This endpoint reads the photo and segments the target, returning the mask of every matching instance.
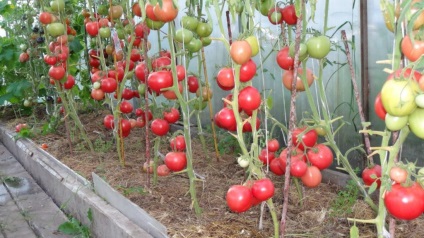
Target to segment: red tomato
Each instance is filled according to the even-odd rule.
[[[64,88],[68,90],[72,88],[75,84],[75,78],[73,76],[69,74],[67,77],[67,79],[65,83],[64,84]]]
[[[27,124],[23,123],[19,123],[19,124],[15,126],[15,132],[19,133],[22,129],[27,128],[28,128]]]
[[[145,112],[140,108],[137,108],[135,111],[136,116],[142,117],[144,120],[145,116]],[[153,119],[153,115],[151,111],[148,111],[147,116],[148,121],[151,121]]]
[[[291,25],[295,25],[297,21],[297,18],[294,5],[289,5],[285,7],[284,7],[281,11],[283,15],[283,19],[286,24]]]
[[[144,127],[146,123],[145,124],[145,119],[142,117],[137,117],[136,120],[136,127],[141,128],[143,128]]]
[[[168,22],[172,21],[177,17],[178,13],[178,8],[175,6],[174,5],[173,0],[162,0],[162,4],[161,7],[159,3],[158,3],[153,7],[153,11],[155,16],[157,19],[158,20],[164,22]]]
[[[250,120],[247,120],[249,121],[245,121],[247,122],[243,124],[242,132],[244,133],[245,132],[252,132],[252,126]],[[260,127],[260,122],[259,118],[256,118],[256,129],[257,131]]]
[[[66,70],[60,65],[56,65],[58,66],[51,66],[48,72],[49,77],[50,77],[56,80],[60,80],[65,76]]]
[[[177,151],[184,151],[186,149],[186,145],[184,136],[182,135],[178,135],[170,140],[170,146],[172,150]]]
[[[423,54],[424,56],[424,41],[414,39],[414,43],[412,43],[412,42],[408,35],[405,35],[401,43],[401,48],[402,52],[410,61],[414,62],[419,59]]]
[[[96,21],[92,22],[89,22],[85,24],[85,28],[87,33],[92,37],[98,36],[97,35],[99,31],[99,23]]]
[[[225,107],[215,114],[214,120],[217,126],[224,129],[231,131],[236,131],[237,127],[236,125],[236,121],[235,117],[234,112],[232,109],[228,108]]]
[[[170,173],[170,169],[165,165],[167,164],[161,164],[163,165],[159,165],[157,168],[157,172],[158,176],[168,176]]]
[[[292,148],[291,155],[291,159],[292,161],[297,160],[303,160],[304,162],[308,161],[306,159],[305,153],[304,155],[303,151],[298,148]],[[287,156],[288,148],[286,148],[280,153],[279,157],[281,161],[279,162],[283,162],[280,164],[285,166],[281,168],[285,168]]]
[[[277,139],[272,139],[268,141],[267,144],[268,151],[272,152],[276,152],[279,148],[279,143]]]
[[[388,212],[394,217],[398,219],[405,220],[412,220],[419,217],[423,213],[424,209],[424,191],[422,187],[415,181],[412,186],[406,187],[400,184],[396,184],[392,185],[391,190],[386,192],[384,198],[384,202]]]
[[[327,146],[323,144],[318,144],[313,147],[307,150],[307,158],[311,164],[318,168],[320,170],[322,170],[328,168],[333,162],[333,154],[331,149]]]
[[[123,137],[127,137],[130,133],[131,129],[131,125],[130,121],[125,119],[121,119],[120,123],[120,127],[118,131],[118,134]]]
[[[49,65],[55,65],[57,62],[57,57],[55,56],[46,54],[45,56],[44,54],[44,59],[43,57],[45,63]]]
[[[164,161],[167,167],[172,171],[178,172],[179,171],[183,170],[186,166],[187,163],[186,154],[185,152],[168,152],[165,157]]]
[[[294,79],[294,71],[292,70],[288,70],[284,72],[283,75],[282,79],[284,87],[291,91],[292,89],[292,83]],[[301,77],[303,77],[303,69],[301,68],[299,68],[297,77],[296,86],[297,91],[305,91],[305,86],[302,81]],[[309,86],[311,86],[314,80],[314,77],[312,71],[311,72],[308,68],[306,74],[306,79],[307,81]]]
[[[181,81],[185,79],[186,71],[184,66],[180,65],[176,65],[176,68],[178,81]]]
[[[252,195],[257,199],[260,201],[265,201],[273,197],[275,189],[274,185],[270,179],[269,178],[265,178],[263,179],[262,179],[255,181],[251,189]]]
[[[397,166],[393,166],[390,171],[389,175],[391,179],[392,180],[397,183],[403,183],[407,180],[408,174],[407,170],[406,170],[402,168]]]
[[[187,77],[188,91],[191,93],[196,93],[199,87],[199,83],[197,77],[192,75],[191,75]]]
[[[218,72],[217,77],[217,82],[219,87],[224,90],[229,90],[233,89],[235,84],[234,77],[233,69],[232,68],[224,67]]]
[[[238,104],[240,109],[247,111],[252,111],[258,109],[261,103],[261,96],[258,90],[255,88],[251,86],[247,86],[241,90],[238,97]]]
[[[322,177],[321,171],[316,167],[314,166],[309,166],[307,169],[306,173],[301,177],[301,180],[306,187],[312,188],[316,187],[321,183]]]
[[[124,88],[122,92],[122,98],[126,100],[130,100],[132,99],[134,95],[133,90],[132,90],[128,88]]]
[[[108,77],[101,80],[101,89],[106,93],[112,93],[116,91],[118,85],[117,84],[116,80],[113,78]]]
[[[107,77],[107,73],[103,71],[98,71],[94,73],[91,76],[91,82],[93,83],[101,80]]]
[[[385,109],[384,108],[381,98],[381,93],[379,93],[376,98],[374,104],[374,110],[376,114],[380,119],[384,121],[387,113]]]
[[[163,56],[158,58],[157,58],[152,61],[152,68],[154,71],[161,70],[162,70],[162,68],[166,67],[170,65],[171,65],[171,59],[169,57]]]
[[[167,134],[169,130],[170,127],[168,122],[166,120],[162,119],[156,119],[152,121],[151,125],[151,129],[154,134],[158,136],[162,136]]]
[[[159,71],[157,72],[153,72],[149,74],[147,82],[149,88],[153,91],[157,93],[161,93],[161,91],[163,88],[167,88],[172,86],[173,84],[172,72],[168,71]]]
[[[232,185],[227,192],[226,197],[226,201],[228,206],[231,211],[238,213],[244,212],[248,210],[249,210],[252,205],[253,197],[251,190],[247,187],[242,185]]]
[[[145,63],[144,62],[140,62],[135,68],[135,74],[136,78],[142,82],[145,82],[146,80],[146,76],[149,74],[148,69]]]
[[[165,90],[167,91],[163,91],[162,94],[164,97],[170,100],[174,100],[177,99],[177,96],[174,90]],[[183,91],[183,86],[181,82],[178,82],[178,90],[181,95]]]
[[[284,169],[282,167],[280,161],[280,159],[275,159],[270,162],[269,167],[271,171],[272,172],[276,175],[280,176],[284,174],[285,174],[285,166]]]
[[[231,44],[230,49],[230,55],[233,61],[238,64],[241,65],[245,64],[246,63],[250,60],[252,54],[252,50],[250,45],[247,41],[243,40],[239,41],[235,41]]]
[[[307,148],[313,147],[316,143],[318,139],[318,135],[316,131],[314,130],[310,130],[304,134],[301,138],[299,138],[301,140],[298,140],[298,134],[299,135],[306,130],[306,127],[302,128],[295,128],[297,129],[293,130],[292,135],[293,145],[297,147],[302,150],[304,150]]]
[[[256,63],[252,60],[250,58],[250,60],[242,65],[241,64],[240,73],[240,79],[239,77],[240,82],[247,82],[249,81],[255,76],[257,67],[256,68]]]
[[[275,156],[276,155],[272,152],[270,152],[265,148],[263,149],[262,149],[258,157],[260,161],[262,161],[263,164],[268,164],[272,161],[274,160]]]
[[[95,89],[93,88],[91,92],[91,97],[95,100],[99,101],[104,99],[105,95],[105,94],[102,89],[98,88],[100,89]]]
[[[133,4],[132,7],[132,11],[135,16],[141,17],[142,15],[140,6],[138,2],[137,2]]]
[[[125,101],[122,101],[120,105],[120,109],[121,113],[127,114],[132,112],[133,110],[133,106],[129,101],[123,100]]]
[[[180,116],[180,114],[178,110],[174,108],[170,108],[170,110],[168,111],[164,111],[163,114],[164,119],[169,123],[174,123],[178,121]]]
[[[157,19],[155,15],[153,10],[154,6],[149,2],[148,1],[145,5],[145,9],[147,18],[148,18],[154,21],[159,21],[159,19]]]
[[[150,30],[145,23],[139,23],[135,26],[134,30],[136,37],[142,39],[144,38],[144,35],[146,32],[147,36],[150,32]]]
[[[276,59],[277,63],[282,69],[287,70],[292,70],[294,66],[294,58],[291,57],[289,53],[289,47],[287,46],[283,48],[277,53]]]
[[[381,166],[379,165],[375,165],[372,167],[368,167],[363,170],[362,174],[362,178],[364,182],[365,185],[370,186],[376,181],[377,183],[377,188],[379,188],[381,184],[381,179],[380,181],[381,175]]]
[[[49,24],[51,23],[53,18],[51,14],[48,12],[42,12],[39,17],[39,21],[43,24]]]
[[[121,67],[116,68],[118,69],[113,70],[109,70],[108,73],[108,77],[111,78],[112,78],[119,81],[120,83],[123,80],[125,72],[123,68]]]
[[[299,177],[299,178],[305,175],[307,171],[308,166],[307,165],[303,160],[295,160],[291,162],[290,167],[290,175],[295,177]]]

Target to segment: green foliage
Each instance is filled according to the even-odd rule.
[[[73,235],[73,237],[78,238],[89,238],[91,237],[91,233],[89,227],[86,226],[81,224],[78,220],[72,217],[70,217],[68,221],[63,223],[58,227],[58,231],[59,231],[64,234],[69,235]],[[87,211],[87,216],[90,222],[94,221],[93,220],[91,208]]]
[[[229,154],[227,153],[235,154],[239,154],[241,153],[241,149],[239,144],[236,138],[230,134],[227,133],[221,136],[223,137],[219,139],[218,145],[218,149],[220,154]]]
[[[332,201],[330,209],[330,216],[333,217],[337,217],[346,216],[352,213],[353,212],[352,208],[353,206],[356,202],[359,196],[360,192],[360,191],[357,185],[354,180],[349,180],[347,183],[346,187],[342,190],[338,192],[337,197]]]
[[[122,189],[122,192],[124,196],[128,196],[132,194],[138,194],[142,195],[147,194],[147,193],[144,188],[140,186],[128,187],[118,186],[118,188]]]
[[[113,146],[113,142],[112,140],[106,141],[101,138],[97,138],[94,142],[94,148],[96,152],[101,152],[105,153],[110,151],[111,150]]]

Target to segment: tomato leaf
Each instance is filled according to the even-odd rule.
[[[350,238],[359,238],[359,230],[357,226],[356,227],[356,223],[354,223],[354,224],[350,229]]]
[[[268,97],[266,103],[267,103],[267,107],[270,109],[272,109],[273,105],[273,101],[272,97]]]
[[[368,191],[368,194],[372,194],[377,188],[378,185],[377,182],[373,182],[370,187]]]

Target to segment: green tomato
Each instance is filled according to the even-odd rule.
[[[306,44],[302,43],[300,43],[299,52],[299,60],[302,61],[308,56],[308,53]],[[294,60],[295,54],[295,42],[293,41],[289,48],[289,54]]]
[[[20,44],[19,47],[22,51],[26,51],[28,47],[26,44]]]
[[[199,22],[197,27],[196,29],[196,33],[197,33],[199,37],[206,37],[210,36],[213,30],[212,26],[209,23],[205,22]]]
[[[258,40],[256,36],[250,35],[252,36],[250,36],[245,39],[249,44],[251,46],[252,52],[251,57],[252,57],[256,56],[259,52],[259,44]]]
[[[424,109],[418,108],[413,112],[413,113],[409,115],[408,121],[410,130],[418,137],[422,139],[424,139]]]
[[[249,166],[249,160],[244,158],[245,157],[241,156],[239,157],[238,157],[237,161],[240,167],[245,168]]]
[[[424,108],[424,94],[420,94],[416,96],[415,99],[415,103],[416,103],[418,107],[423,108]]]
[[[194,38],[187,44],[185,44],[186,49],[191,53],[193,53],[197,52],[201,49],[203,45],[202,46],[202,41],[200,39]]]
[[[116,31],[119,39],[125,39],[125,30],[122,28],[118,28]]]
[[[400,130],[407,125],[408,121],[408,116],[400,116],[402,117],[393,116],[387,113],[385,117],[385,123],[387,128],[392,131],[396,131]]]
[[[174,37],[175,40],[180,43],[187,44],[193,39],[193,34],[190,30],[183,28],[176,30]]]
[[[181,23],[180,21],[181,27],[182,27],[191,31],[196,31],[199,22],[195,17],[184,15],[181,19]]]
[[[145,21],[146,24],[149,29],[154,30],[158,30],[163,27],[163,25],[166,23],[159,21],[154,21],[148,18],[146,18]]]
[[[324,36],[319,36],[317,37],[313,37],[308,40],[306,44],[307,46],[307,51],[310,57],[318,59],[321,59],[325,57],[329,53],[331,45],[330,39],[328,37]]]
[[[268,13],[271,8],[275,6],[275,1],[273,0],[257,0],[256,3],[256,9],[264,16],[268,16]]]
[[[109,38],[111,35],[111,31],[109,27],[103,27],[99,29],[99,34],[101,38]]]
[[[207,102],[205,101],[201,101],[200,104],[198,100],[195,100],[193,105],[193,109],[196,110],[201,111],[205,109],[207,105]]]
[[[201,40],[203,46],[207,46],[211,44],[212,41],[210,37],[203,37],[199,40]]]
[[[419,84],[414,80],[403,80],[393,79],[385,82],[382,88],[381,93],[381,99],[384,107],[388,114],[395,116],[406,116],[410,114],[417,108],[417,104],[415,102],[415,98],[419,90]]]
[[[53,37],[56,37],[64,34],[65,32],[65,27],[62,23],[56,22],[52,23],[47,25],[47,33]]]
[[[63,11],[65,7],[65,3],[64,0],[54,0],[50,2],[50,6],[52,10],[52,11],[57,12]]]
[[[110,14],[108,12],[109,6],[107,5],[99,5],[97,9],[97,13],[101,15],[106,15]]]
[[[143,83],[142,83],[138,85],[138,89],[137,87],[140,96],[144,96],[146,91],[146,85]]]

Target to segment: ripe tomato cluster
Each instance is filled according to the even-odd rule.
[[[226,199],[229,209],[234,212],[239,213],[244,212],[250,209],[251,207],[256,205],[273,197],[275,189],[273,182],[268,178],[265,178],[254,181],[250,180],[244,185],[234,185],[229,188],[226,195]]]

